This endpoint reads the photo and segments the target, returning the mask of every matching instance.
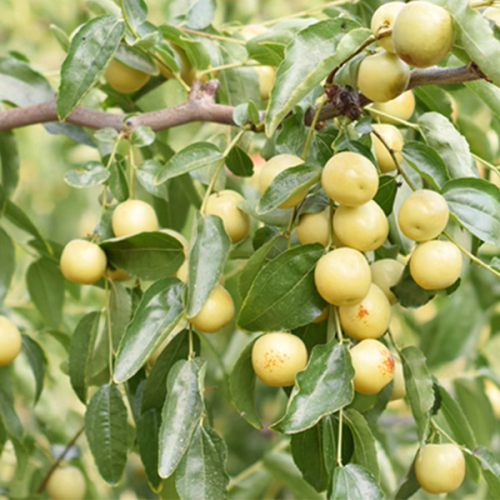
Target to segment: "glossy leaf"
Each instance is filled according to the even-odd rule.
[[[174,278],[166,278],[156,282],[148,288],[144,294],[132,320],[128,325],[117,352],[114,373],[114,378],[117,383],[121,383],[132,377],[143,365],[177,323],[182,315],[184,307],[185,284]]]
[[[306,368],[296,375],[295,385],[289,399],[285,414],[279,421],[272,425],[272,429],[288,434],[292,434],[303,431],[315,425],[323,417],[331,414],[349,404],[354,396],[352,380],[354,373],[346,346],[338,344],[335,339],[324,345],[319,345],[314,348]]]
[[[155,179],[158,174],[164,167],[164,165],[158,161],[154,160],[146,160],[137,167],[136,172],[136,177],[147,192],[159,198],[168,199],[168,186],[165,184],[156,184]]]
[[[118,349],[119,344],[123,336],[126,327],[130,321],[132,304],[130,296],[126,289],[118,282],[110,280],[109,283],[110,292],[109,299],[109,316],[112,341],[114,350]]]
[[[324,252],[324,248],[318,244],[310,244],[292,248],[282,253],[266,265],[259,273],[255,279],[242,305],[237,322],[240,328],[251,331],[261,331],[290,330],[311,322],[321,313],[327,303],[319,296],[314,283],[314,269],[317,262]]]
[[[179,464],[176,475],[176,487],[181,499],[227,499],[226,489],[229,482],[229,477],[226,471],[227,449],[224,440],[211,427],[198,426],[193,435],[189,446]]]
[[[126,201],[129,197],[129,189],[126,170],[127,168],[125,159],[119,155],[115,155],[115,161],[111,162],[110,171],[110,175],[107,184],[113,197],[119,202]],[[141,174],[139,174],[138,178],[141,183]]]
[[[232,401],[241,416],[249,423],[253,426],[258,429],[262,428],[262,423],[255,406],[255,392],[256,376],[252,366],[251,357],[254,341],[252,341],[243,351],[236,362],[230,375],[229,382],[229,388]]]
[[[195,0],[189,4],[191,4],[188,12],[186,21],[188,27],[197,30],[203,29],[210,25],[216,13],[216,4],[215,0]]]
[[[496,460],[492,452],[481,446],[474,450],[474,454],[477,458],[481,466],[483,476],[487,483],[489,488],[489,492],[492,500],[496,500],[500,499],[500,465]]]
[[[444,185],[442,193],[448,203],[451,212],[456,215],[459,221],[464,227],[481,240],[496,245],[500,245],[500,189],[496,186],[486,180],[474,178],[453,179]]]
[[[51,24],[49,28],[51,33],[56,40],[59,44],[62,49],[66,52],[69,50],[70,42],[69,38],[65,31],[63,30],[58,26],[54,24]]]
[[[188,293],[187,298],[187,314],[188,318],[195,316],[201,309],[210,293],[217,283],[220,277],[230,249],[230,241],[219,216],[212,215],[198,218],[196,230],[196,238],[189,255]]]
[[[43,350],[37,342],[27,335],[22,335],[22,350],[27,358],[35,380],[35,404],[37,403],[43,390],[45,373],[47,368],[47,359]]]
[[[415,346],[410,346],[402,349],[401,354],[408,402],[417,426],[417,430],[419,439],[423,439],[430,412],[434,404],[434,395],[432,379],[428,369],[425,363],[425,358],[421,351]]]
[[[104,183],[109,178],[110,174],[109,170],[106,170],[104,166],[98,161],[89,161],[84,164],[81,169],[76,170],[72,170],[66,173],[64,179],[66,183],[75,188],[83,188],[95,186]]]
[[[254,168],[252,160],[244,150],[238,146],[234,146],[229,152],[226,158],[226,165],[229,170],[234,174],[240,177],[251,177],[254,172]]]
[[[10,285],[15,269],[15,248],[12,240],[8,234],[0,227],[0,261],[2,264],[0,267],[0,307],[9,289]]]
[[[379,179],[379,185],[377,193],[373,199],[383,210],[386,216],[390,215],[393,209],[394,202],[397,191],[396,181],[395,178],[389,175],[382,175]]]
[[[48,325],[57,330],[61,322],[65,288],[64,283],[64,279],[57,265],[51,260],[43,258],[34,262],[29,266],[26,277],[28,290],[31,298],[37,308]]]
[[[321,176],[321,172],[305,165],[301,165],[289,168],[277,175],[263,194],[256,208],[257,214],[265,214],[271,211],[293,196],[307,189],[314,184],[318,182]]]
[[[406,500],[412,497],[420,488],[420,486],[416,478],[415,471],[415,461],[417,458],[419,453],[418,449],[417,452],[411,465],[409,466],[394,495],[394,500]]]
[[[333,479],[332,490],[328,497],[329,500],[357,500],[362,499],[381,500],[385,497],[374,476],[362,466],[354,464],[348,464],[345,466],[336,468]]]
[[[200,142],[189,145],[174,155],[157,175],[156,180],[156,184],[160,184],[171,178],[176,177],[191,171],[199,169],[203,167],[210,167],[222,161],[222,154],[218,147],[211,143],[205,142]]]
[[[187,33],[172,25],[162,25],[160,28],[163,37],[176,45],[180,46],[185,52],[188,59],[192,66],[198,69],[207,69],[210,63],[210,56],[207,49],[205,47],[201,42],[190,37]],[[183,2],[183,7],[187,6],[186,2]]]
[[[463,84],[473,92],[487,105],[497,118],[500,118],[500,89],[496,86],[484,80],[475,80],[477,81],[466,82]]]
[[[297,34],[285,50],[285,58],[278,68],[266,115],[266,132],[269,138],[273,135],[280,123],[299,101],[304,97],[317,85],[336,67],[356,51],[363,42],[371,35],[371,31],[363,28],[355,29],[356,23],[345,18],[322,21],[305,28]]]
[[[158,439],[161,422],[161,413],[159,409],[150,409],[139,417],[137,421],[137,439],[140,455],[150,487],[155,491],[160,491],[162,479],[158,476]]]
[[[139,148],[144,147],[150,145],[154,142],[155,138],[155,133],[150,127],[146,126],[140,126],[135,128],[131,134],[130,137],[131,144]]]
[[[173,275],[184,261],[184,250],[181,242],[172,236],[158,231],[139,233],[129,236],[104,241],[101,245],[112,265],[125,271],[132,276],[147,280],[154,280]]]
[[[79,28],[72,38],[68,54],[61,68],[61,83],[56,100],[56,109],[58,117],[62,122],[69,115],[96,83],[100,75],[111,59],[119,44],[125,29],[125,24],[123,20],[119,20],[110,14],[93,18]]]
[[[115,385],[102,385],[90,400],[85,416],[85,432],[89,446],[100,474],[108,484],[116,484],[121,480],[127,460],[127,410],[119,390]]]
[[[159,438],[159,475],[163,478],[167,478],[175,471],[188,447],[194,433],[200,422],[204,406],[203,399],[204,381],[206,362],[199,358],[178,361],[169,374],[167,382],[167,397],[162,412],[162,421]]]
[[[144,0],[121,0],[122,11],[129,24],[135,29],[139,28],[143,23],[146,19],[148,11],[147,10],[147,6]]]
[[[13,132],[11,131],[0,132],[0,155],[1,177],[1,183],[5,195],[10,196],[15,189],[19,181],[19,176],[20,160],[16,140]]]

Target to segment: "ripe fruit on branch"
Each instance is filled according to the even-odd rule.
[[[410,65],[420,68],[424,68],[438,64],[448,53],[453,45],[454,33],[451,15],[443,7],[424,1],[413,1],[405,5],[396,18],[393,28],[392,41],[397,54],[401,59]]]
[[[262,169],[259,178],[259,189],[261,194],[263,194],[277,175],[289,168],[303,164],[303,160],[297,156],[289,154],[283,154],[272,157],[269,161],[268,160]],[[307,189],[294,195],[280,205],[279,208],[290,208],[296,206],[304,199],[308,191]]]
[[[459,277],[462,266],[462,257],[459,249],[451,242],[432,240],[418,245],[414,251],[410,259],[410,273],[415,282],[421,287],[427,290],[437,290],[446,288],[452,285]]]
[[[364,204],[356,207],[339,206],[335,211],[333,218],[333,229],[338,238],[347,246],[363,252],[374,250],[380,247],[384,242],[388,236],[389,228],[388,222],[384,212],[375,201],[371,200]]]
[[[485,392],[490,402],[495,418],[500,419],[500,390],[497,385],[490,380],[485,378],[484,382]]]
[[[405,5],[404,2],[393,1],[395,2],[389,2],[380,6],[374,13],[371,19],[370,28],[375,35],[378,35],[381,30],[392,30],[395,18]],[[395,53],[391,38],[391,33],[389,32],[387,36],[381,38],[377,41],[385,50],[391,53]]]
[[[126,65],[116,59],[112,59],[105,70],[105,76],[110,86],[117,91],[124,94],[128,94],[137,91],[145,85],[151,76],[144,72]]]
[[[217,284],[210,293],[206,301],[199,312],[189,320],[192,325],[199,330],[206,333],[213,333],[218,331],[228,324],[234,318],[234,304],[231,296],[225,288]]]
[[[375,124],[371,126],[382,138],[390,149],[394,151],[398,163],[396,164],[386,146],[375,133],[371,133],[371,137],[373,142],[375,158],[378,166],[382,173],[386,173],[391,172],[397,169],[399,164],[402,160],[400,153],[404,144],[404,140],[402,134],[395,126],[388,124]]]
[[[188,277],[188,260],[189,246],[188,242],[184,236],[178,232],[174,230],[166,228],[160,231],[168,234],[173,237],[180,241],[184,249],[185,259],[182,264],[179,268],[173,276],[177,278],[182,282],[187,283]]]
[[[263,335],[257,339],[252,348],[252,366],[257,376],[266,384],[272,386],[283,387],[293,385],[295,381],[295,375],[300,371],[304,369],[307,363],[307,350],[302,340],[295,335],[289,333],[279,332],[274,332]]]
[[[328,207],[321,212],[313,213],[306,213],[300,216],[298,224],[295,227],[296,236],[301,244],[315,243],[319,243],[326,247],[329,241],[330,223],[330,211]]]
[[[500,8],[496,7],[489,7],[484,10],[483,15],[486,18],[492,21],[499,27],[500,27]]]
[[[356,340],[372,339],[376,339],[380,337],[387,331],[391,318],[391,306],[386,296],[378,286],[371,284],[369,291],[365,298],[358,304],[350,306],[340,306],[338,310],[341,324],[343,331]]]
[[[333,156],[326,164],[323,170],[321,178],[321,182],[323,189],[328,196],[339,204],[347,206],[353,207],[365,204],[373,198],[378,190],[379,180],[378,172],[373,164],[365,157],[357,153],[349,152],[342,152]]]
[[[69,242],[65,247],[61,255],[60,264],[61,271],[65,278],[75,283],[82,284],[92,284],[99,280],[104,274],[106,270],[107,258],[103,250],[96,244],[85,240],[77,239]]]
[[[237,204],[245,198],[235,191],[229,190],[224,190],[220,192],[211,194],[207,201],[205,213],[219,216],[222,219],[224,227],[232,243],[236,243],[242,240],[249,234],[251,226],[250,216],[238,208]]]
[[[22,342],[20,333],[18,329],[11,320],[4,316],[0,316],[0,366],[7,366],[15,359],[21,350]]]
[[[48,495],[51,500],[84,500],[86,486],[84,477],[81,471],[77,467],[61,467],[56,469],[51,475],[46,486],[46,490]]]
[[[156,231],[158,228],[158,223],[155,211],[150,205],[143,201],[131,199],[121,203],[115,208],[112,217],[112,228],[115,236],[119,237],[126,236],[140,232],[147,231]]]
[[[275,76],[276,71],[274,67],[270,66],[259,66],[255,68],[258,77],[260,98],[263,100],[267,100],[269,97],[272,88],[274,84]]]
[[[374,102],[368,109],[374,109],[402,120],[408,120],[412,115],[415,108],[415,99],[413,91],[409,90],[404,92],[396,98],[386,102]],[[371,113],[376,119],[383,123],[396,124],[399,122],[375,113]]]
[[[389,399],[390,401],[394,401],[399,399],[403,399],[406,395],[405,381],[403,367],[400,361],[395,361],[393,381],[393,386],[390,398]]]
[[[330,304],[341,306],[346,305],[353,305],[361,302],[368,293],[371,282],[371,275],[369,266],[363,254],[356,250],[349,248],[340,248],[332,251],[321,257],[316,264],[314,277],[315,279],[315,284],[319,294]]]
[[[353,380],[355,391],[365,394],[376,394],[393,379],[394,365],[394,360],[388,348],[378,340],[371,339],[367,339],[361,341],[350,350],[351,360],[355,373]]]
[[[426,444],[421,450],[415,462],[415,474],[420,487],[429,493],[433,494],[448,493],[456,490],[461,484],[465,475],[465,460],[462,452],[458,446],[451,444]]]
[[[357,83],[358,89],[364,96],[373,101],[384,102],[394,99],[405,91],[409,81],[410,75],[410,70],[408,65],[397,56],[386,51],[381,52],[368,56],[362,60],[358,68]]]
[[[404,265],[395,259],[382,259],[371,264],[370,267],[372,278],[372,282],[379,287],[386,296],[391,305],[397,303],[398,301],[390,288],[398,283],[403,273]]]
[[[449,209],[445,198],[440,194],[434,191],[425,189],[421,189],[412,193],[405,199],[400,208],[398,215],[398,223],[400,228],[404,235],[413,240],[418,242],[431,240],[441,234],[447,224],[449,216]]]

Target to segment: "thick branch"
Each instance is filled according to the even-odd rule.
[[[202,121],[233,125],[232,115],[235,108],[226,105],[216,104],[214,99],[218,84],[217,80],[211,80],[202,87],[195,87],[185,103],[169,108],[130,117],[124,122],[127,115],[115,114],[78,107],[67,117],[66,122],[94,129],[110,127],[120,131],[125,129],[129,131],[141,125],[146,125],[157,131],[192,122]],[[414,88],[419,86],[453,84],[485,78],[474,63],[468,65],[454,68],[442,68],[436,67],[412,70],[408,89]],[[0,111],[0,132],[38,123],[57,121],[57,115],[55,109],[55,99],[40,104]],[[343,89],[322,108],[319,117],[319,122],[344,114],[351,116],[359,109],[367,105],[371,101],[351,89]],[[316,109],[311,108],[305,116],[306,125],[311,123]]]

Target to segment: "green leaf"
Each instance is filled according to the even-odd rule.
[[[352,21],[344,18],[322,21],[314,24],[304,29],[295,36],[285,51],[285,58],[278,68],[275,79],[275,84],[271,92],[268,108],[266,114],[266,133],[268,137],[272,136],[280,123],[296,104],[324,79],[332,70],[353,54],[366,39],[372,35],[370,30],[364,28],[354,29],[357,25]]]
[[[199,358],[178,361],[169,374],[167,385],[167,397],[162,412],[162,421],[159,439],[159,475],[163,478],[169,477],[176,469],[188,447],[194,433],[200,422],[203,411],[203,390],[206,362]]]
[[[112,58],[125,31],[125,24],[123,20],[117,20],[114,16],[105,15],[93,18],[79,28],[72,38],[69,50],[61,69],[61,83],[56,100],[56,109],[60,122],[64,120],[82,100],[95,84],[104,69]]]
[[[189,255],[188,293],[187,302],[187,314],[188,318],[195,316],[201,309],[210,293],[217,283],[223,270],[230,248],[230,242],[220,217],[213,215],[208,215],[198,219],[196,231],[196,238]]]
[[[200,70],[207,69],[211,61],[208,51],[205,47],[202,42],[193,39],[184,31],[182,31],[174,26],[170,25],[162,25],[160,28],[163,37],[178,46],[184,50],[188,59],[192,66]],[[186,2],[183,2],[183,6],[187,6]]]
[[[394,500],[407,500],[419,490],[420,486],[416,478],[415,471],[415,462],[418,456],[419,450],[418,450],[411,464],[407,470],[402,480],[399,485],[397,490],[394,494]]]
[[[91,312],[82,318],[78,324],[71,338],[69,349],[69,371],[70,381],[74,391],[82,403],[86,404],[87,400],[87,383],[88,371],[94,348],[94,344],[98,333],[101,312]]]
[[[146,19],[148,11],[147,10],[147,6],[144,0],[121,0],[122,11],[125,18],[131,26],[136,30],[143,24]]]
[[[291,436],[291,452],[295,463],[303,475],[304,479],[318,491],[323,491],[327,489],[329,481],[329,476],[325,466],[325,462],[323,456],[323,435],[322,424],[320,423],[311,428]]]
[[[439,85],[427,85],[412,89],[413,93],[414,93],[418,103],[425,112],[430,111],[434,111],[444,115],[447,119],[452,120],[452,109],[451,100],[448,93],[443,90]]]
[[[220,149],[212,143],[204,142],[199,142],[190,145],[175,154],[167,163],[164,167],[157,175],[156,184],[161,184],[171,178],[176,177],[191,171],[206,167],[210,167],[215,165],[223,159]]]
[[[11,281],[15,270],[15,249],[13,241],[5,231],[0,226],[0,261],[2,264],[0,267],[0,308],[10,286]]]
[[[132,307],[131,298],[126,289],[119,283],[109,279],[110,294],[108,308],[109,306],[109,316],[113,349],[116,351],[122,338],[126,328],[130,320]]]
[[[22,349],[27,358],[35,380],[35,404],[37,403],[43,390],[45,373],[47,368],[47,359],[43,350],[37,342],[27,335],[22,335]]]
[[[107,483],[112,485],[116,484],[121,480],[127,460],[127,410],[119,390],[115,385],[102,385],[90,400],[85,416],[85,432],[89,446],[100,474]]]
[[[138,166],[135,173],[137,178],[146,191],[155,196],[162,199],[168,200],[168,186],[165,184],[156,184],[155,179],[159,172],[164,168],[163,164],[156,160],[146,160]]]
[[[229,388],[232,401],[241,416],[249,423],[253,426],[258,429],[262,428],[262,423],[259,415],[255,407],[255,392],[256,376],[252,366],[251,356],[253,347],[255,341],[252,341],[242,352],[235,364],[229,378]]]
[[[494,35],[488,20],[478,11],[472,8],[467,0],[448,0],[448,9],[453,18],[455,30],[455,44],[461,47],[468,54],[470,58],[491,81],[496,85],[500,85],[500,69],[495,62],[500,56],[500,42]]]
[[[417,121],[420,130],[426,142],[443,160],[448,170],[449,176],[453,179],[464,177],[474,177],[473,163],[470,154],[469,146],[465,138],[459,133],[451,122],[441,114],[434,112],[430,112],[420,116]]]
[[[203,29],[209,26],[215,16],[216,10],[216,4],[215,0],[195,0],[189,3],[191,3],[187,16],[186,22],[188,27],[197,30]]]
[[[500,245],[500,191],[498,187],[491,183],[483,179],[473,178],[466,178],[462,179],[455,179],[446,183],[443,187],[442,193],[448,203],[451,212],[456,215],[459,221],[464,227],[481,240],[494,245]]]
[[[350,429],[354,440],[354,455],[351,461],[363,467],[368,471],[378,480],[380,474],[375,440],[368,424],[366,420],[361,413],[353,409],[347,409],[344,414],[346,423]]]
[[[259,273],[255,279],[242,305],[237,322],[240,328],[251,331],[263,331],[290,330],[311,322],[322,312],[327,303],[319,296],[314,283],[314,270],[316,263],[324,253],[324,248],[318,244],[310,244],[292,248],[282,253],[266,265]]]
[[[160,491],[162,481],[158,474],[158,439],[161,422],[161,413],[159,409],[151,409],[141,415],[137,421],[137,439],[140,455],[150,487],[156,492]]]
[[[296,375],[295,384],[289,399],[285,414],[280,420],[271,426],[272,429],[288,434],[292,434],[303,431],[315,425],[323,417],[331,414],[349,404],[354,396],[352,380],[354,373],[346,346],[338,344],[335,339],[324,345],[318,345],[314,347],[308,363],[305,369]]]
[[[75,188],[82,188],[91,187],[102,184],[110,177],[110,173],[101,162],[92,160],[85,163],[81,169],[68,171],[65,175],[64,179],[66,183]]]
[[[226,158],[226,165],[229,170],[234,174],[241,177],[251,177],[254,172],[252,159],[248,155],[243,149],[236,145],[229,152]]]
[[[392,213],[394,202],[396,196],[397,190],[396,181],[394,177],[389,175],[382,175],[379,179],[379,185],[378,190],[374,198],[374,200],[383,210],[386,216],[388,216]]]
[[[0,132],[0,155],[1,175],[2,187],[6,196],[10,196],[15,189],[19,181],[19,176],[20,160],[16,140],[13,132],[11,131]]]
[[[321,176],[321,172],[314,168],[304,165],[299,165],[285,170],[277,175],[262,195],[256,208],[257,214],[265,214],[271,211],[293,196],[307,189],[314,184],[318,182]]]
[[[141,148],[152,144],[155,140],[155,133],[150,126],[139,126],[133,130],[130,136],[130,140],[131,144],[139,148]]]
[[[404,348],[401,352],[402,361],[408,402],[417,426],[418,435],[420,440],[423,439],[429,417],[429,413],[433,406],[435,397],[434,395],[432,379],[428,369],[425,363],[425,358],[422,352],[416,346],[410,346]]]
[[[166,278],[156,282],[148,288],[144,294],[132,320],[127,327],[118,349],[114,371],[114,378],[117,383],[121,383],[132,377],[143,365],[177,323],[182,315],[184,307],[183,297],[185,292],[185,284],[174,278]]]
[[[424,143],[413,141],[409,141],[404,144],[401,154],[408,164],[417,172],[435,189],[439,191],[450,178],[445,164],[437,152],[432,148]]]
[[[348,465],[336,468],[333,479],[332,490],[327,500],[358,500],[362,499],[381,500],[385,497],[376,480],[371,473],[361,466],[354,464],[348,464]]]
[[[51,33],[56,40],[59,44],[62,49],[66,52],[68,52],[70,44],[70,41],[68,36],[64,30],[63,30],[58,26],[54,24],[51,24],[49,28]]]
[[[145,232],[105,241],[101,245],[112,265],[125,271],[135,277],[146,280],[155,280],[164,277],[173,275],[181,265],[185,257],[182,243],[174,237],[162,232]]]
[[[489,492],[491,500],[496,500],[500,499],[500,464],[495,459],[494,455],[487,449],[479,445],[474,451],[474,455],[477,457],[482,469],[483,476],[487,483],[489,488]]]
[[[227,499],[226,489],[229,482],[229,477],[226,471],[227,449],[224,440],[211,427],[199,426],[192,437],[190,444],[178,466],[176,477],[176,487],[181,499]]]
[[[126,201],[129,197],[129,189],[126,171],[126,162],[124,158],[116,154],[115,159],[111,164],[110,169],[110,175],[107,183],[111,193],[118,202]],[[142,183],[140,174],[138,175],[139,181]]]
[[[98,141],[103,143],[112,144],[115,142],[118,136],[118,131],[111,127],[105,127],[97,130],[94,134],[94,138]]]
[[[28,290],[31,298],[37,308],[48,325],[56,330],[61,322],[65,288],[64,283],[64,279],[57,265],[51,259],[43,258],[34,262],[29,266],[26,277]]]
[[[23,231],[31,235],[39,242],[42,247],[46,247],[49,253],[52,254],[52,250],[37,228],[20,208],[9,200],[5,200],[5,204],[3,208],[3,215],[13,224]]]
[[[156,360],[145,383],[141,396],[141,412],[145,412],[150,409],[159,408],[161,409],[164,403],[167,391],[166,381],[171,368],[179,360],[187,359],[189,354],[189,335],[187,329],[175,336],[170,340]],[[199,340],[196,336],[193,340],[194,348],[195,352],[199,350]]]
[[[496,86],[484,80],[475,80],[477,81],[466,82],[463,84],[478,96],[490,109],[497,118],[500,118],[500,89]]]

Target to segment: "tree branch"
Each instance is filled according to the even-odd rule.
[[[192,122],[201,121],[235,125],[232,118],[234,107],[215,103],[215,96],[218,86],[218,80],[211,80],[202,86],[198,85],[193,88],[186,102],[173,107],[126,118],[125,114],[115,114],[78,107],[67,117],[66,122],[88,128],[95,129],[110,127],[120,131],[124,130],[128,132],[142,125],[146,125],[157,131]],[[459,83],[486,78],[473,62],[465,66],[450,68],[435,67],[412,70],[408,89],[426,85],[439,85]],[[34,124],[57,121],[54,99],[46,102],[29,106],[0,111],[0,132]],[[354,118],[370,101],[353,89],[336,87],[336,92],[331,91],[330,100],[321,110],[318,117],[319,122],[344,114]],[[310,125],[316,111],[314,107],[305,114],[305,125]],[[260,112],[263,119],[264,112]]]

